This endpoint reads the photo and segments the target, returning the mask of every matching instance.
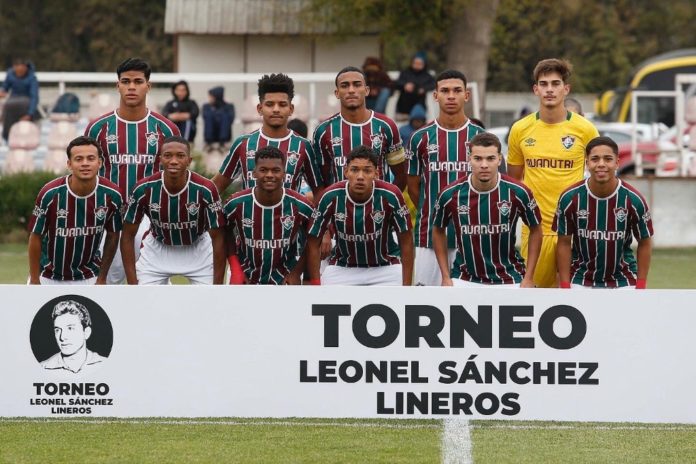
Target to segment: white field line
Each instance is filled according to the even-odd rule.
[[[442,435],[442,464],[473,464],[472,451],[472,445],[469,421],[465,419],[453,418],[448,418],[443,420],[444,424]]]

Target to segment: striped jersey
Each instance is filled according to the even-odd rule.
[[[97,184],[93,192],[86,196],[78,196],[71,191],[68,182],[69,175],[51,181],[43,187],[37,198],[29,226],[30,231],[42,237],[42,248],[40,264],[42,276],[53,280],[83,280],[98,276],[101,260],[99,249],[104,231],[118,232],[122,229],[121,210],[123,199],[118,187],[107,179],[97,177]]]
[[[228,200],[224,207],[224,213],[230,228],[239,237],[237,254],[249,284],[282,284],[287,275],[294,269],[306,243],[306,233],[313,209],[308,200],[302,195],[292,190],[285,189],[282,198],[278,204],[271,206],[263,206],[256,199],[253,187],[237,193]]]
[[[388,180],[388,164],[398,164],[404,161],[404,150],[398,129],[394,121],[385,115],[373,111],[371,117],[363,124],[353,124],[348,122],[338,113],[320,124],[315,130],[313,137],[314,148],[317,154],[322,172],[328,171],[329,175],[324,181],[326,185],[344,180],[344,168],[346,164],[346,155],[355,148],[362,145],[372,148],[375,154],[379,155],[378,174],[379,179]]]
[[[303,179],[311,189],[315,190],[323,184],[321,177],[317,158],[310,142],[292,131],[285,138],[277,139],[266,137],[259,129],[251,133],[243,135],[236,139],[218,171],[221,175],[231,180],[241,175],[244,188],[252,188],[257,183],[253,177],[253,171],[255,167],[255,154],[257,150],[269,145],[280,149],[286,156],[286,172],[283,187],[294,190],[299,190]]]
[[[544,235],[554,235],[551,227],[560,194],[568,187],[583,179],[584,171],[585,146],[591,140],[599,135],[594,125],[583,117],[573,112],[567,112],[566,120],[555,124],[548,124],[540,119],[540,112],[529,115],[514,123],[509,133],[508,165],[524,166],[524,176],[523,181],[533,192],[542,212],[542,226]]]
[[[207,230],[223,227],[225,223],[221,201],[216,187],[212,182],[196,173],[189,171],[189,177],[186,186],[180,192],[172,194],[167,189],[164,182],[164,173],[160,172],[138,182],[129,198],[126,212],[123,221],[132,224],[141,222],[144,214],[150,218],[150,232],[156,240],[166,245],[179,246],[192,244]]]
[[[357,203],[352,200],[348,192],[348,180],[331,185],[322,196],[314,213],[309,235],[320,238],[330,225],[335,228],[334,236],[336,244],[329,259],[329,264],[347,267],[375,267],[400,263],[400,250],[393,246],[392,232],[402,233],[411,230],[410,214],[400,190],[395,185],[377,179],[374,184],[372,195],[368,200],[362,203]]]
[[[636,284],[637,263],[630,247],[634,236],[638,241],[653,236],[653,226],[648,206],[642,195],[631,185],[620,180],[617,188],[609,197],[599,198],[593,195],[588,186],[588,181],[583,181],[570,187],[561,195],[552,229],[560,235],[572,235],[571,283],[592,287],[615,287],[632,286]]]
[[[146,117],[139,121],[127,121],[121,118],[113,111],[98,118],[89,124],[85,131],[85,135],[96,139],[102,149],[104,156],[103,165],[99,174],[107,178],[120,187],[126,196],[130,194],[137,181],[150,176],[160,170],[160,150],[163,140],[169,136],[180,135],[179,130],[175,124],[160,114],[149,111]]]
[[[469,159],[470,150],[469,141],[477,134],[485,130],[468,120],[460,129],[450,130],[441,127],[436,120],[419,129],[412,135],[408,148],[409,166],[408,175],[420,177],[419,202],[417,209],[415,228],[415,247],[432,248],[432,212],[439,194],[444,187],[470,172]],[[447,228],[448,248],[456,248],[455,234],[451,226]]]
[[[527,226],[538,226],[541,221],[541,214],[532,193],[526,186],[510,177],[499,174],[497,186],[492,190],[485,192],[477,192],[468,178],[461,178],[443,189],[436,203],[433,224],[438,227],[444,227],[451,223],[456,233],[457,252],[451,273],[451,277],[478,283],[493,284],[511,284],[521,282],[525,274],[525,263],[515,247],[517,219],[521,219]]]

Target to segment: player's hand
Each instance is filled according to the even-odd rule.
[[[410,82],[409,82],[404,85],[404,91],[408,93],[412,93],[415,89],[415,87],[414,83]]]
[[[530,277],[531,278],[524,277],[520,284],[520,288],[535,288],[535,285],[532,278]]]
[[[320,250],[320,257],[322,260],[327,258],[330,254],[331,250],[331,238],[328,232],[323,235]]]
[[[443,277],[442,279],[441,286],[450,287],[454,286],[453,285],[453,282],[451,278],[452,277]]]
[[[284,284],[287,285],[301,285],[301,281],[300,276],[294,273],[289,273],[284,280]]]

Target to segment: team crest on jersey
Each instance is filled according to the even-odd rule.
[[[380,134],[373,134],[370,136],[373,150],[381,150],[382,145],[383,141],[383,136],[380,132]]]
[[[437,154],[439,150],[439,146],[436,144],[428,144],[426,147],[426,151],[430,154]]]
[[[156,146],[159,138],[157,133],[155,132],[147,132],[145,135],[147,142],[150,146]]]
[[[385,215],[384,211],[373,211],[371,214],[372,218],[375,223],[376,224],[380,224],[383,222]]]
[[[622,207],[618,207],[613,209],[614,213],[616,217],[619,222],[624,222],[628,214],[626,208]]]
[[[647,223],[648,222],[651,220],[651,213],[648,211],[646,211],[642,216],[643,221]]]
[[[94,210],[94,213],[97,220],[101,220],[105,219],[108,211],[108,207],[106,206],[100,206]]]
[[[161,205],[158,203],[150,203],[149,205],[149,209],[152,213],[153,212],[159,213],[161,209]]]
[[[587,210],[581,209],[582,210],[578,210],[577,215],[579,219],[587,219],[589,215],[589,213]]]
[[[347,214],[338,212],[334,214],[334,217],[337,222],[344,222],[346,219],[346,215]]]
[[[58,219],[64,219],[68,217],[68,211],[65,209],[58,209],[56,214]]]
[[[331,145],[334,146],[341,145],[342,143],[342,138],[340,137],[335,137],[330,140]]]
[[[118,136],[115,134],[110,134],[106,136],[106,142],[109,144],[114,144],[118,142]]]
[[[247,151],[246,152],[246,158],[249,159],[254,159],[256,151],[254,150],[249,150]]]
[[[561,138],[561,141],[563,145],[566,149],[569,149],[574,145],[575,141],[575,137],[568,135]]]
[[[535,198],[532,198],[528,204],[527,205],[529,209],[536,209],[537,207],[538,206]]]
[[[281,223],[286,230],[290,230],[292,229],[294,225],[295,217],[293,216],[281,216]]]
[[[460,205],[457,209],[458,214],[467,215],[469,214],[469,206],[467,205]]]
[[[524,140],[525,146],[526,147],[534,147],[536,142],[536,141],[534,138],[530,137]]]
[[[194,202],[190,202],[186,204],[186,208],[189,215],[197,215],[199,210],[200,205],[198,203]]]
[[[242,222],[243,227],[253,227],[254,222],[252,219],[248,218],[244,218],[243,217]]]
[[[287,164],[290,166],[294,166],[297,164],[299,157],[299,153],[293,151],[289,151],[287,154]]]
[[[508,201],[504,200],[504,201],[497,202],[497,205],[500,212],[503,216],[507,216],[510,212],[511,208],[511,203]]]

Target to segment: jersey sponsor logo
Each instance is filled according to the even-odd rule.
[[[370,214],[375,224],[380,224],[383,222],[385,215],[384,211],[374,211]]]
[[[340,137],[335,137],[331,139],[330,142],[332,146],[340,146],[342,143],[342,138]]]
[[[398,209],[396,212],[400,217],[408,217],[406,216],[410,213],[409,212],[408,206],[404,205],[399,208]]]
[[[651,213],[648,211],[646,211],[642,216],[643,221],[647,223],[648,222],[651,220]]]
[[[187,212],[191,215],[197,215],[199,210],[200,206],[198,203],[194,202],[190,202],[186,204],[186,206]]]
[[[572,160],[559,159],[539,158],[531,158],[526,160],[527,167],[532,168],[541,168],[564,169],[572,169],[574,165],[574,161]]]
[[[346,158],[343,156],[335,156],[334,158],[334,162],[336,166],[342,167],[346,165]]]
[[[156,146],[158,141],[158,134],[155,132],[147,132],[145,135],[147,142],[150,146]]]
[[[503,216],[507,216],[510,212],[511,208],[511,203],[508,201],[503,201],[497,202],[497,205],[500,212]]]
[[[68,211],[65,209],[58,209],[56,214],[58,219],[64,219],[68,217]]]
[[[40,208],[39,206],[35,206],[32,213],[33,215],[38,217],[43,215],[47,212],[45,210]]]
[[[56,236],[63,237],[74,237],[85,236],[98,235],[103,232],[103,225],[97,225],[95,226],[73,227],[65,227],[67,228],[60,227],[56,228]]]
[[[588,210],[580,209],[582,210],[578,210],[577,214],[579,219],[586,219],[589,217],[589,213]]]
[[[118,143],[118,136],[115,134],[110,134],[106,136],[106,142],[109,144],[113,144]]]
[[[252,219],[248,218],[244,218],[243,217],[242,222],[243,227],[253,227],[254,222]]]
[[[314,209],[311,215],[312,219],[319,219],[322,215],[322,214],[318,209]]]
[[[161,209],[161,205],[158,203],[150,203],[149,205],[149,209],[152,213],[153,212],[159,213]]]
[[[458,213],[464,215],[468,215],[470,209],[468,205],[460,205],[457,209]]]
[[[151,217],[151,221],[154,226],[159,228],[163,230],[182,230],[197,229],[198,225],[198,221],[194,220],[193,221],[177,222],[162,222],[157,219],[152,219]]]
[[[286,230],[290,230],[292,229],[294,225],[295,217],[293,216],[287,215],[289,216],[281,216],[281,223]]]
[[[538,206],[535,198],[532,198],[528,203],[527,205],[529,209],[533,210],[537,208],[537,206]]]
[[[378,134],[373,134],[370,136],[372,148],[376,151],[380,151],[382,147],[383,139],[384,135],[380,133]]]
[[[575,137],[568,135],[567,135],[563,137],[562,136],[561,141],[563,145],[566,149],[569,149],[574,145],[575,141]]]
[[[428,164],[429,170],[432,172],[440,172],[444,171],[449,172],[470,172],[470,164],[466,161],[430,161]]]
[[[339,239],[349,242],[363,242],[376,241],[382,234],[382,229],[377,229],[374,233],[356,234],[347,234],[342,231],[337,231],[337,235]]]
[[[207,206],[210,211],[214,212],[218,212],[222,211],[223,207],[221,201],[219,200],[208,204],[208,206]]]
[[[536,142],[536,141],[534,138],[530,137],[524,140],[525,146],[526,147],[534,147]]]
[[[506,223],[500,224],[463,224],[460,226],[462,235],[493,235],[510,232],[510,224]]]
[[[623,240],[625,237],[625,231],[616,231],[594,230],[580,228],[577,232],[579,237],[591,240],[599,240],[610,241]]]
[[[340,222],[344,222],[346,219],[346,214],[344,213],[336,212],[334,215],[335,221]]]
[[[254,159],[255,157],[256,151],[254,150],[250,150],[246,151],[246,155],[245,153],[247,159]]]
[[[289,151],[287,154],[287,164],[290,166],[294,166],[297,164],[299,157],[299,153],[293,151]]]
[[[286,248],[290,246],[291,240],[290,238],[274,239],[260,239],[256,240],[248,237],[245,237],[244,241],[246,246],[251,248],[272,249]]]
[[[613,209],[614,213],[616,217],[619,222],[624,222],[628,214],[626,208],[622,207],[618,207]]]
[[[115,164],[154,164],[156,155],[152,154],[110,154],[109,159],[110,163]]]
[[[100,206],[94,210],[94,213],[97,220],[104,220],[106,217],[108,211],[108,207],[106,206]]]

